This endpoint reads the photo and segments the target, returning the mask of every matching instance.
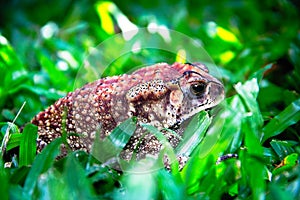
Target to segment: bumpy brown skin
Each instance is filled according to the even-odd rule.
[[[161,129],[166,128],[174,129],[178,134],[182,134],[181,130],[176,128],[185,120],[200,111],[217,105],[224,97],[224,91],[223,86],[218,80],[211,76],[203,65],[199,64],[184,64],[174,63],[172,66],[165,63],[161,63],[151,66],[142,68],[129,75],[125,74],[120,76],[107,77],[88,84],[62,98],[35,117],[31,123],[38,125],[38,136],[37,143],[39,152],[49,143],[56,138],[61,136],[62,128],[62,118],[66,115],[66,127],[67,133],[77,133],[81,136],[69,135],[67,140],[69,145],[72,150],[83,150],[90,153],[96,133],[100,132],[100,138],[106,138],[116,126],[125,120],[132,116],[137,116],[138,122],[149,123]],[[160,143],[151,133],[144,136],[144,132],[142,128],[138,126],[135,132],[121,154],[124,159],[130,159],[134,150],[136,149],[138,159],[143,158],[146,154],[150,154],[154,155],[158,153],[161,147]],[[178,143],[178,138],[168,132],[164,133],[174,148]]]

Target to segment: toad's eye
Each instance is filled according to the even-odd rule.
[[[191,84],[190,89],[191,93],[197,96],[201,96],[205,91],[206,85],[206,83],[202,82],[198,82]]]

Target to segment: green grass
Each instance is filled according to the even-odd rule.
[[[0,82],[0,130],[1,148],[0,171],[0,191],[2,199],[132,199],[140,198],[149,199],[296,199],[300,197],[300,169],[299,165],[300,143],[300,62],[299,7],[295,1],[246,1],[222,0],[216,3],[201,1],[143,1],[108,3],[99,3],[95,1],[54,1],[48,3],[33,1],[13,1],[0,8],[1,21],[0,26],[0,73],[2,78]],[[63,159],[56,161],[62,139],[57,139],[46,147],[41,154],[35,155],[36,127],[26,124],[39,112],[74,88],[77,73],[81,68],[86,55],[95,47],[118,32],[121,26],[122,17],[128,18],[132,23],[140,27],[145,27],[152,22],[177,31],[199,41],[219,68],[218,78],[222,80],[226,91],[226,98],[222,104],[210,111],[202,111],[194,117],[187,128],[179,146],[173,151],[158,131],[152,127],[144,125],[146,129],[157,136],[165,145],[165,152],[172,158],[177,153],[190,155],[191,157],[182,171],[178,171],[178,162],[173,164],[170,172],[162,168],[151,173],[122,173],[104,166],[94,157],[83,152],[71,152]],[[115,60],[104,74],[108,75],[123,74],[133,66],[161,61],[174,62],[177,57],[166,52],[145,50],[137,54],[127,54]],[[113,143],[117,142],[118,146],[109,148],[123,148],[128,138],[118,137],[120,130],[126,127],[133,131],[135,120],[128,120],[107,139]],[[238,158],[231,158],[216,164],[217,158],[230,153],[238,154]],[[112,56],[116,55],[119,51],[108,45],[107,52]],[[140,163],[133,163],[129,171],[140,171]],[[161,166],[161,160],[156,161],[150,159],[146,162]],[[53,31],[53,35],[45,36],[45,27]],[[110,10],[108,6],[115,6],[115,10]],[[25,101],[25,107],[17,114]],[[18,128],[22,127],[22,135]]]

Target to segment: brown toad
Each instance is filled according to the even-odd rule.
[[[66,129],[67,133],[77,133],[81,136],[69,135],[67,140],[68,144],[72,150],[83,150],[90,153],[96,133],[100,132],[100,138],[102,139],[109,135],[116,126],[127,119],[133,116],[137,117],[138,122],[148,123],[160,129],[165,128],[171,129],[181,135],[183,131],[177,128],[181,123],[200,111],[210,108],[220,103],[224,97],[224,88],[220,81],[209,74],[205,66],[201,64],[185,64],[175,63],[171,65],[164,63],[159,63],[154,65],[142,68],[129,75],[125,74],[120,76],[107,77],[88,84],[72,92],[68,93],[66,97],[62,98],[35,117],[31,123],[38,125],[38,136],[37,143],[39,152],[49,143],[54,139],[61,136],[62,130],[62,119],[65,114],[66,118]],[[155,136],[149,133],[145,135],[142,127],[138,126],[136,130],[120,155],[127,160],[130,159],[134,150],[137,152],[137,159],[143,158],[147,154],[156,155],[162,146]],[[163,132],[174,148],[179,142],[177,137],[168,132]]]

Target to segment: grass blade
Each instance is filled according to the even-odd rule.
[[[259,88],[256,77],[243,84],[239,83],[235,85],[235,89],[238,93],[241,98],[242,98],[244,103],[245,103],[245,106],[248,110],[252,116],[253,123],[255,123],[257,127],[261,127],[263,124],[263,120],[262,116],[260,112],[259,106],[256,99],[259,91]]]
[[[93,191],[90,183],[85,174],[85,171],[75,159],[72,153],[67,159],[64,168],[63,177],[64,177],[67,188],[66,188],[68,192],[68,197],[65,198],[67,199],[92,199],[93,195]]]
[[[36,150],[37,128],[38,127],[32,124],[27,124],[24,129],[22,135],[20,142],[20,147],[19,162],[20,166],[24,166],[31,165],[33,161],[36,154]]]
[[[33,193],[39,176],[51,167],[56,157],[59,155],[60,151],[60,146],[62,142],[60,137],[46,146],[41,153],[37,155],[32,165],[32,167],[25,181],[24,188],[24,195],[32,196]]]
[[[21,133],[13,133],[15,134],[11,134],[10,137],[9,141],[8,142],[6,147],[6,151],[8,151],[20,145],[20,142],[22,138],[23,137]]]
[[[245,157],[241,156],[242,164],[242,171],[247,173],[242,175],[242,180],[249,184],[252,191],[252,199],[264,199],[264,196],[266,187],[266,183],[264,178],[265,176],[265,166],[262,160],[263,153],[263,149],[260,143],[255,124],[254,125],[252,119],[252,117],[244,118],[242,125],[245,136],[245,145],[248,151],[245,153]],[[252,167],[246,167],[250,165]]]
[[[0,154],[2,158],[7,149],[7,145],[10,139],[11,135],[11,133],[19,133],[18,127],[13,123],[9,122],[5,123],[1,123],[0,125],[4,124],[6,125],[4,129],[5,131],[5,133],[1,142],[0,153]],[[2,132],[2,129],[1,130]]]
[[[202,111],[192,118],[192,119],[185,130],[183,136],[183,140],[181,141],[176,149],[177,154],[180,155],[185,155],[189,156],[196,147],[202,140],[206,132],[206,131],[211,123],[211,119],[206,111]]]
[[[281,133],[282,132],[288,127],[292,125],[297,123],[300,119],[300,99],[298,99],[292,103],[280,113],[276,116],[263,128],[263,132],[262,143],[264,142],[271,137],[275,136]]]
[[[141,123],[139,124],[146,129],[146,130],[155,135],[156,138],[163,144],[164,144],[168,143],[167,138],[155,127],[149,124]]]
[[[293,151],[292,145],[285,141],[281,141],[273,140],[270,143],[270,144],[272,148],[279,157],[281,159],[282,159],[286,156],[294,152],[294,149]]]
[[[102,162],[106,162],[107,160],[112,158],[118,155],[123,149],[136,129],[136,118],[129,118],[114,129],[111,134],[102,140],[99,136],[98,132],[96,135],[96,139],[93,145],[92,150],[92,155],[100,161]]]

